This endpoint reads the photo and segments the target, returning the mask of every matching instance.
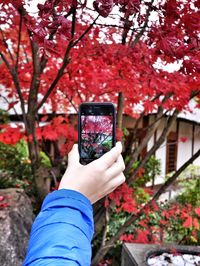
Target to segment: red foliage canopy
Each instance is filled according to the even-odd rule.
[[[197,94],[200,90],[200,54],[199,50],[200,36],[200,7],[199,0],[184,1],[165,0],[167,1],[115,0],[78,1],[74,0],[48,0],[43,4],[38,4],[38,13],[29,12],[23,0],[3,0],[0,5],[1,9],[0,24],[1,28],[0,49],[1,60],[0,67],[0,74],[1,94],[5,96],[9,109],[14,108],[19,102],[26,117],[37,117],[38,112],[45,114],[49,112],[56,114],[77,111],[77,106],[84,101],[110,101],[117,103],[118,92],[122,92],[125,97],[124,112],[136,118],[143,112],[147,114],[157,110],[161,105],[167,112],[176,109],[180,111],[187,107],[189,100],[196,94],[197,107],[200,106],[200,98]],[[34,120],[35,134],[38,139],[55,140],[61,136],[69,140],[62,148],[63,153],[68,152],[71,144],[77,137],[74,129],[69,126],[68,119],[58,116],[43,126],[39,125],[37,120]],[[133,190],[124,184],[120,189],[110,194],[106,203],[114,200],[118,211],[133,213],[138,211],[136,202],[132,198]],[[0,142],[15,144],[23,135],[18,128],[9,130],[7,126],[1,129]],[[184,227],[197,227],[197,218],[200,214],[198,207],[194,216],[189,215],[182,218]],[[166,220],[177,215],[181,215],[177,208],[162,212],[161,224],[165,226]],[[150,230],[138,230],[138,240],[146,242]],[[170,63],[177,69],[172,72],[166,71]],[[132,236],[124,239],[135,241]],[[33,136],[27,132],[30,141]],[[141,225],[145,225],[147,221],[143,221]],[[155,204],[152,209],[158,208]]]
[[[80,3],[76,1],[47,1],[43,4],[38,4],[38,13],[36,17],[27,11],[23,1],[7,1],[1,3],[1,38],[0,47],[2,56],[6,57],[11,68],[17,66],[20,86],[24,100],[28,102],[29,92],[34,74],[31,41],[36,42],[39,46],[38,52],[40,59],[44,56],[47,60],[44,70],[39,76],[38,104],[47,92],[54,81],[59,69],[62,65],[64,56],[67,52],[69,62],[47,101],[51,106],[53,111],[66,112],[73,102],[74,107],[86,100],[109,100],[116,102],[118,92],[123,92],[125,96],[125,113],[135,116],[144,109],[148,113],[158,108],[162,103],[163,97],[167,94],[174,95],[165,101],[164,107],[170,110],[175,107],[180,110],[186,106],[193,92],[199,90],[200,55],[199,50],[199,16],[198,1],[187,2],[177,1],[158,1],[154,3],[143,3],[139,0],[125,1],[108,1],[100,0],[92,2],[96,12],[91,11],[87,5],[87,1]],[[16,85],[8,72],[6,64],[0,64],[0,83],[5,86],[9,102],[14,96],[17,102],[19,98],[15,90]],[[116,27],[99,26],[95,18],[100,16],[108,17],[114,8],[118,8],[120,19],[115,20]],[[154,66],[159,59],[163,65],[167,63],[180,63],[180,68],[171,74]],[[126,45],[120,43],[120,38],[127,30]],[[144,36],[135,45],[134,38],[143,33]],[[145,27],[145,22],[149,23],[145,34],[140,31],[140,27]],[[22,28],[19,36],[20,25],[22,21]],[[88,26],[94,23],[89,32]],[[152,19],[148,15],[149,11]]]

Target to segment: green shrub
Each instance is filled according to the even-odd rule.
[[[1,143],[0,144],[0,188],[17,187],[28,188],[32,181],[31,165],[30,162],[28,155],[28,150],[26,142],[22,140],[15,145],[8,145]]]

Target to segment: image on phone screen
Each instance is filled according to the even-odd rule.
[[[91,159],[93,160],[98,158],[111,149],[113,145],[113,116],[111,115],[81,115],[81,123],[82,127],[81,138],[81,154],[80,154],[82,159]]]
[[[100,157],[111,149],[115,144],[115,106],[111,103],[96,103],[82,103],[79,107],[79,124],[78,122],[79,130],[78,128],[80,161],[82,164],[86,164]]]

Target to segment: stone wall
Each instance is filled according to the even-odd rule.
[[[10,188],[12,189],[0,189],[0,256],[1,266],[21,266],[25,256],[31,227],[34,217],[32,209],[31,201],[22,189]]]

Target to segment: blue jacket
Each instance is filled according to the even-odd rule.
[[[48,194],[44,201],[40,212],[35,221],[32,228],[27,253],[23,266],[75,266],[79,265],[88,266],[91,262],[91,242],[94,228],[93,223],[93,213],[91,203],[85,196],[78,192],[71,190],[61,189]]]

